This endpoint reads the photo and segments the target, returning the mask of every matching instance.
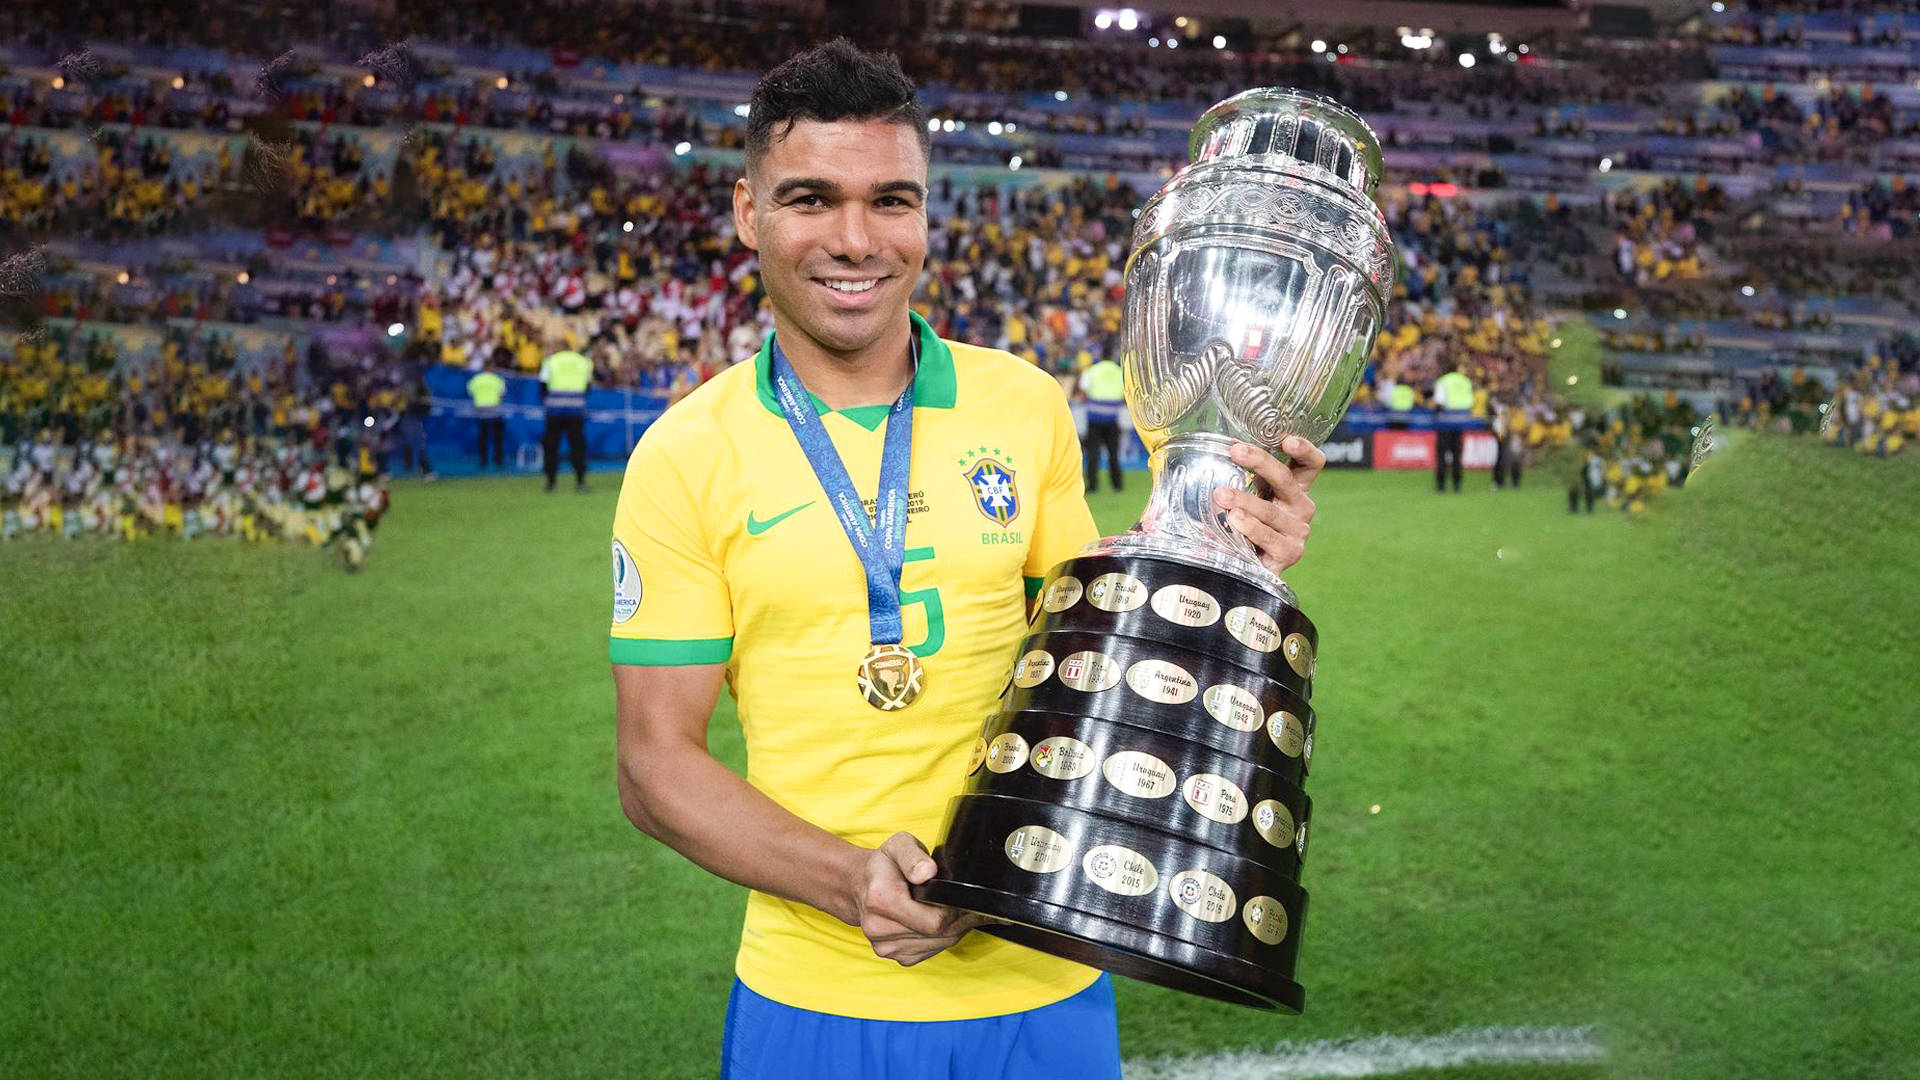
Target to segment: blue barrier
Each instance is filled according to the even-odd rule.
[[[1424,408],[1402,411],[1379,408],[1353,408],[1345,414],[1341,424],[1346,430],[1355,433],[1367,433],[1389,428],[1402,428],[1410,430],[1478,430],[1486,427],[1486,421],[1467,411],[1435,411]]]
[[[465,386],[475,372],[455,365],[437,365],[425,373],[433,401],[426,428],[429,456],[435,460],[438,471],[456,474],[470,472],[478,454],[478,418]],[[621,467],[646,428],[666,410],[667,394],[595,388],[588,392],[586,429],[590,468]],[[505,421],[504,451],[511,467],[522,471],[539,469],[545,413],[536,377],[502,373],[507,385],[499,413]],[[1128,469],[1145,469],[1148,455],[1137,434],[1129,428],[1122,441],[1122,465]],[[1082,405],[1073,408],[1084,432]]]
[[[438,365],[428,370],[425,378],[432,395],[432,410],[426,425],[428,452],[441,472],[469,472],[478,455],[478,419],[465,385],[474,372],[454,365]],[[588,393],[586,431],[590,467],[623,466],[642,433],[667,408],[667,394],[595,388]],[[502,375],[508,386],[499,412],[505,423],[504,452],[510,467],[523,471],[539,469],[545,410],[541,403],[538,379],[526,375]]]
[[[474,372],[452,365],[439,365],[428,370],[426,380],[432,395],[432,410],[427,423],[428,450],[440,471],[455,474],[470,472],[478,452],[478,420],[465,386]],[[589,390],[586,426],[590,468],[621,467],[646,428],[663,413],[669,402],[665,393],[596,389]],[[510,468],[534,472],[540,468],[544,409],[540,401],[538,379],[522,375],[503,375],[508,387],[499,412],[505,421],[504,449]],[[1371,408],[1357,408],[1347,411],[1341,426],[1341,434],[1362,434],[1389,428],[1480,430],[1487,423],[1468,412],[1418,409],[1402,412]],[[1124,432],[1121,448],[1122,468],[1137,470],[1147,467],[1148,454],[1136,431],[1129,425]],[[1083,406],[1076,403],[1073,409],[1084,433]]]
[[[1487,429],[1487,421],[1467,411],[1435,411],[1428,409],[1417,409],[1404,412],[1371,408],[1354,408],[1346,413],[1337,429],[1326,441],[1346,439],[1388,429],[1423,430],[1454,429],[1472,431]],[[1136,429],[1129,424],[1124,427],[1121,445],[1121,464],[1125,470],[1146,470],[1149,455]],[[1084,405],[1076,402],[1072,408],[1084,438]]]

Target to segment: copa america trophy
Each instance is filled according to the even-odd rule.
[[[1190,133],[1190,161],[1143,207],[1126,267],[1125,396],[1151,457],[1152,492],[1140,522],[1127,534],[1102,539],[1051,571],[999,704],[976,743],[964,792],[950,801],[934,877],[915,896],[992,917],[986,932],[1121,974],[1239,1004],[1299,1011],[1305,996],[1294,976],[1306,896],[1298,885],[1312,805],[1304,792],[1316,718],[1308,705],[1318,640],[1291,590],[1227,524],[1211,497],[1218,486],[1257,490],[1258,480],[1228,457],[1235,440],[1275,451],[1290,433],[1321,442],[1344,415],[1382,321],[1395,267],[1391,236],[1371,197],[1382,175],[1379,142],[1361,117],[1323,96],[1262,87],[1213,105]]]

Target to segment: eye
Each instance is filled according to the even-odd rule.
[[[879,205],[903,206],[903,207],[912,205],[905,200],[897,196],[889,195],[880,197],[877,201]]]
[[[789,205],[804,206],[818,206],[823,205],[822,201],[819,195],[815,194],[806,194],[796,197],[791,200]]]

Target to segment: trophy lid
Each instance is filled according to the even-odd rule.
[[[1238,157],[1279,156],[1323,171],[1371,198],[1384,171],[1378,138],[1362,117],[1328,97],[1292,88],[1264,87],[1248,90],[1215,104],[1198,120],[1190,135],[1189,153],[1193,166]]]

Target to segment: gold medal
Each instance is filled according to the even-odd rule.
[[[898,710],[910,705],[922,692],[925,674],[920,660],[907,647],[897,644],[874,644],[859,665],[857,676],[857,686],[861,694],[870,705],[882,711]]]

